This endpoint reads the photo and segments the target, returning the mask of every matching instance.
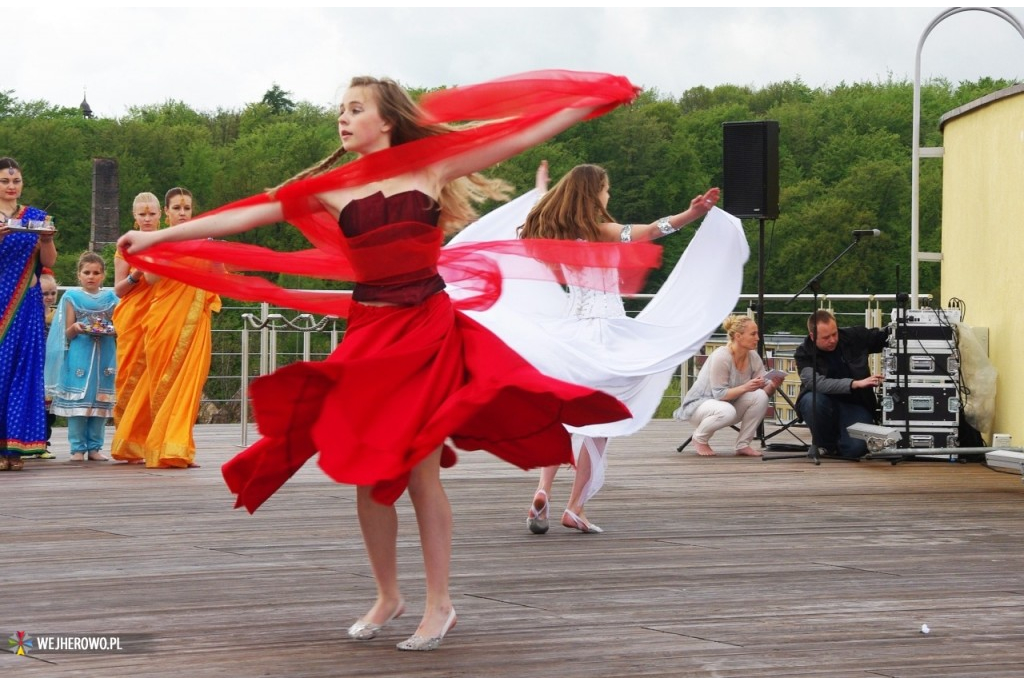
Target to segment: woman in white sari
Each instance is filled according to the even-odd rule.
[[[617,286],[618,274],[614,269],[589,268],[565,273],[569,293],[539,274],[537,280],[525,280],[522,262],[507,270],[516,276],[506,280],[500,301],[485,312],[469,312],[545,374],[611,393],[629,407],[634,418],[613,423],[571,428],[577,453],[576,473],[570,498],[561,519],[562,525],[586,533],[603,532],[585,517],[582,507],[603,485],[608,438],[635,433],[652,418],[677,367],[699,350],[736,303],[742,282],[742,268],[750,252],[739,221],[714,207],[720,194],[716,187],[693,199],[685,211],[648,224],[618,224],[607,211],[610,185],[604,168],[582,164],[571,171],[548,193],[538,200],[539,191],[530,192],[457,235],[456,243],[512,238],[521,224],[520,237],[624,242],[659,239],[712,212],[658,293],[636,318],[626,316]],[[530,531],[540,534],[548,530],[549,493],[558,467],[543,468],[527,521]],[[546,165],[538,173],[538,186],[546,185]],[[537,270],[550,268],[538,263]]]

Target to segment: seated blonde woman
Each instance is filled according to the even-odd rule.
[[[766,413],[770,395],[775,392],[782,379],[766,380],[764,365],[756,351],[759,338],[758,326],[750,317],[743,315],[730,315],[722,325],[729,337],[728,343],[711,354],[702,367],[693,386],[684,398],[681,406],[675,413],[675,418],[689,421],[697,427],[692,437],[698,455],[716,456],[708,443],[715,432],[739,421],[740,425],[734,453],[745,456],[762,456],[761,452],[753,448],[749,444]]]

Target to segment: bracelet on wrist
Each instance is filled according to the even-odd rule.
[[[679,230],[679,228],[672,226],[670,222],[668,217],[664,217],[656,222],[656,226],[662,235],[666,235],[670,234]]]

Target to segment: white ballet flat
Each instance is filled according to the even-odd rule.
[[[602,528],[592,523],[587,522],[566,508],[563,515],[562,524],[564,527],[576,529],[583,533],[598,534],[604,532]],[[569,524],[565,520],[565,515],[570,518]]]

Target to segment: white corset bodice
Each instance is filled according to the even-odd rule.
[[[569,305],[568,314],[575,319],[610,318],[620,318],[626,315],[618,287],[619,283],[618,273],[613,269],[588,268],[571,272],[568,277]]]

